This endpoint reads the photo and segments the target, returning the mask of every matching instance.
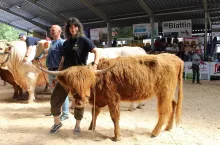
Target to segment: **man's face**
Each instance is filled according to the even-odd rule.
[[[53,39],[59,36],[60,36],[61,32],[58,27],[54,26],[52,26],[50,30],[50,34]]]
[[[26,40],[26,36],[22,36],[19,38],[21,41],[25,41]]]

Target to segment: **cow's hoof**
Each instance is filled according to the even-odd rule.
[[[91,126],[87,129],[90,130],[94,130],[96,129],[91,127],[93,126]]]
[[[155,138],[156,136],[152,134],[151,133],[151,138]]]
[[[12,99],[15,100],[20,98],[17,96],[13,96]]]
[[[35,98],[34,100],[27,100],[27,103],[30,104],[35,102]]]
[[[111,140],[115,142],[117,141],[121,141],[121,137],[112,137]]]
[[[131,112],[137,109],[133,108],[129,108],[128,111],[132,111]]]
[[[141,106],[137,106],[138,109],[143,109],[143,107]]]
[[[167,127],[166,126],[165,131],[169,131],[173,128],[171,127]]]

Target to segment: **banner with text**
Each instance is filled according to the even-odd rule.
[[[139,35],[145,36],[145,39],[150,38],[151,38],[151,24],[149,23],[145,23],[141,24],[133,24],[133,34],[137,36],[141,36]],[[154,23],[154,37],[158,37],[158,23]]]
[[[122,38],[129,38],[133,37],[132,31],[132,27],[131,26],[129,27],[120,27],[112,28],[112,38],[117,38],[115,39]],[[91,40],[95,40],[108,41],[108,32],[106,27],[104,28],[102,28],[90,29],[90,34]]]
[[[164,35],[164,37],[170,37],[168,36],[172,37],[176,36],[181,37],[191,37],[192,35],[192,21],[190,20],[181,20],[179,21],[174,21],[162,22],[162,26]]]
[[[210,80],[210,67],[211,63],[207,62],[204,62],[204,64],[200,64],[200,79],[203,80]],[[192,62],[184,62],[184,66],[185,78],[187,80],[192,80],[193,76],[192,69]]]

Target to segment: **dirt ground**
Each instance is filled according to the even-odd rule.
[[[42,86],[37,88],[38,96],[38,101],[32,104],[25,104],[21,102],[17,102],[11,99],[13,92],[12,85],[2,86],[3,82],[1,80],[0,83],[0,145],[68,145],[72,144],[77,145],[108,145],[112,144],[121,145],[157,145],[161,144],[190,145],[220,145],[220,81],[213,82],[207,81],[202,81],[203,85],[191,84],[189,80],[184,82],[184,94],[183,111],[180,125],[178,126],[174,125],[174,127],[170,132],[162,131],[158,137],[154,138],[150,138],[150,134],[154,127],[157,121],[156,98],[147,101],[143,109],[139,109],[132,112],[127,111],[129,103],[121,103],[121,112],[120,123],[122,140],[117,142],[111,141],[109,137],[113,137],[113,125],[107,108],[103,109],[97,120],[97,127],[95,132],[87,131],[91,120],[91,106],[87,107],[82,123],[82,133],[78,136],[73,135],[72,131],[74,123],[74,117],[71,115],[70,119],[63,121],[63,126],[58,133],[52,135],[48,133],[53,123],[52,117],[46,117],[45,114],[49,112],[50,108],[49,102],[50,98],[50,95],[44,95],[39,93],[44,91]]]

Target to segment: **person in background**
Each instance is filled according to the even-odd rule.
[[[112,47],[117,47],[117,42],[115,37],[112,44]]]
[[[178,44],[179,42],[179,41],[176,35],[175,37],[174,35],[173,44]]]
[[[200,84],[201,84],[200,79],[200,67],[199,69],[200,63],[204,63],[201,61],[200,50],[201,49],[196,49],[196,52],[193,54],[192,59],[192,64],[193,78],[192,82],[194,85],[195,81],[195,76],[197,76],[197,83]]]
[[[36,46],[40,40],[39,38],[35,37],[27,37],[26,34],[22,33],[20,35],[19,33],[19,38],[21,41],[25,41],[27,45],[27,51],[25,55],[25,59],[24,57],[23,61],[29,63],[33,60],[34,60],[36,53]]]
[[[173,51],[173,46],[172,48],[171,44],[168,44],[166,48],[166,51],[169,52]]]
[[[171,46],[172,39],[170,34],[167,38],[167,44],[170,44]]]
[[[204,47],[200,41],[198,45],[196,48],[197,49],[199,49],[201,54],[199,55],[201,55],[201,59],[204,60]]]

